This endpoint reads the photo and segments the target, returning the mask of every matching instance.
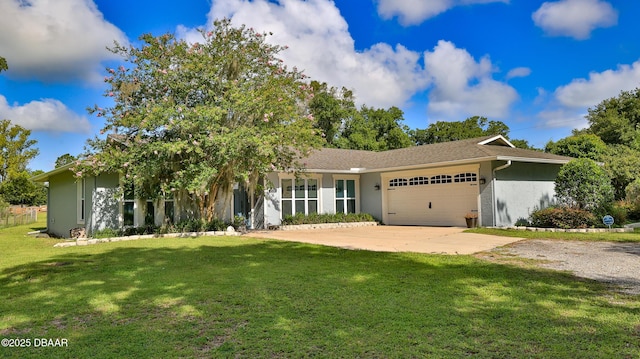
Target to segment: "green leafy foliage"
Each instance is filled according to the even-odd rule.
[[[604,159],[605,165],[605,169],[610,177],[615,190],[615,199],[621,199],[625,198],[625,190],[628,185],[635,180],[640,178],[640,151],[624,145],[610,145],[608,154]]]
[[[57,168],[68,164],[73,162],[77,160],[77,157],[74,156],[68,153],[67,153],[58,157],[55,162],[55,167]]]
[[[530,143],[526,140],[520,139],[509,139],[509,143],[510,142],[517,148],[533,150],[537,151],[541,151],[541,149],[539,149],[529,144]]]
[[[636,205],[640,205],[640,178],[638,178],[627,186],[625,190],[626,194],[626,199],[632,203]]]
[[[591,160],[585,158],[573,160],[562,166],[555,181],[555,189],[556,195],[560,203],[569,207],[590,211],[596,211],[612,201],[614,192],[607,173],[598,164]]]
[[[282,223],[284,225],[316,224],[327,223],[356,222],[371,222],[375,221],[374,217],[367,213],[352,213],[346,214],[342,213],[330,214],[318,214],[318,213],[306,215],[299,213],[292,215],[288,215],[283,218]]]
[[[42,183],[33,183],[29,178],[35,173],[30,173],[26,171],[12,174],[11,176],[0,184],[0,195],[8,202],[14,205],[29,205],[27,206],[47,204],[47,191]]]
[[[306,76],[296,69],[287,68],[277,56],[286,47],[270,44],[266,39],[270,34],[256,32],[243,26],[233,27],[229,19],[215,21],[213,31],[202,33],[202,42],[190,44],[169,34],[160,36],[142,35],[139,47],[126,47],[116,44],[112,51],[121,56],[127,65],[108,70],[106,96],[113,99],[114,105],[105,109],[95,105],[90,112],[106,119],[102,132],[109,135],[106,139],[96,138],[88,142],[89,151],[84,154],[84,161],[74,169],[79,177],[87,173],[120,172],[125,182],[134,184],[136,195],[142,198],[155,198],[172,191],[179,200],[195,208],[195,215],[207,221],[223,216],[225,205],[230,200],[234,183],[244,183],[251,191],[257,187],[259,179],[273,170],[296,171],[303,167],[299,160],[322,143],[313,116],[307,111],[313,90],[306,83]]]
[[[348,149],[378,151],[382,151],[408,147],[413,144],[408,134],[409,130],[407,126],[402,124],[404,114],[398,107],[392,107],[386,110],[382,109],[376,109],[364,106],[352,117],[347,119],[344,123],[342,131],[340,135],[335,142],[336,147]]]
[[[629,217],[636,219],[640,219],[640,177],[627,186],[625,190],[626,194],[626,201],[629,205]]]
[[[345,88],[338,89],[334,87],[330,87],[325,83],[320,83],[316,81],[312,81],[311,86],[314,95],[309,104],[309,108],[315,119],[315,127],[321,131],[325,138],[328,146],[333,147],[336,139],[340,136],[342,129],[342,124],[346,122],[354,116],[357,111],[354,102],[353,93]]]
[[[225,231],[229,226],[233,226],[235,230],[240,228],[239,224],[226,222],[219,219],[214,219],[210,221],[206,221],[199,219],[188,219],[180,222],[174,225],[155,226],[151,225],[136,227],[130,227],[118,230],[114,229],[105,229],[92,233],[92,238],[103,238],[127,236],[155,234],[182,233],[217,231]]]
[[[565,229],[576,228],[586,228],[595,225],[597,222],[596,216],[585,210],[576,208],[564,207],[551,207],[535,211],[531,215],[531,225],[535,227],[548,228],[561,228]]]
[[[629,202],[623,200],[617,201],[612,203],[606,207],[606,214],[611,215],[614,219],[614,224],[619,225],[626,223],[629,217],[630,211],[631,213],[633,209]]]
[[[586,118],[590,124],[589,131],[598,136],[607,144],[618,144],[623,145],[640,150],[640,87],[632,91],[622,91],[619,96],[605,100],[598,104],[595,108],[589,109],[588,114]]]
[[[4,198],[0,193],[0,218],[4,218],[7,213],[10,205]]]
[[[577,158],[587,158],[596,161],[603,161],[608,152],[607,144],[595,134],[579,134],[568,137],[555,142],[550,141],[545,148],[545,152],[547,152],[559,155]]]
[[[8,65],[6,59],[4,57],[0,57],[0,72],[8,70]]]
[[[455,121],[451,122],[443,121],[439,121],[431,124],[425,129],[418,129],[409,131],[410,136],[415,145],[421,145],[454,141],[492,135],[501,135],[508,139],[509,127],[504,123],[500,121],[489,120],[485,117],[477,116],[467,118],[463,121]],[[526,140],[512,140],[511,143],[520,148],[533,149]]]
[[[462,121],[448,122],[444,121],[440,121],[430,124],[425,130],[417,130],[412,133],[413,140],[418,145],[446,142],[478,137],[484,136],[489,134],[494,135],[500,134],[504,135],[508,135],[508,128],[504,123],[497,121],[488,121],[487,117],[474,116]]]
[[[32,132],[18,125],[12,125],[9,120],[0,120],[0,182],[5,181],[10,175],[19,173],[26,170],[28,162],[33,158],[38,155],[39,150],[33,147],[38,141],[29,138]]]

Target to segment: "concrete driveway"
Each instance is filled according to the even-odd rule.
[[[279,230],[271,231],[256,231],[245,234],[246,237],[273,239],[308,243],[324,245],[350,249],[359,249],[386,252],[409,252],[443,254],[470,254],[488,250],[521,240],[516,238],[505,237],[467,233],[462,233],[466,228],[454,227],[428,227],[406,226],[369,226],[362,227],[331,229],[319,229],[284,231]]]

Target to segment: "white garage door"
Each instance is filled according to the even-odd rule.
[[[478,181],[477,167],[464,166],[444,169],[415,172],[395,173],[384,176],[387,207],[387,223],[393,225],[421,225],[444,226],[466,226],[464,217],[466,213],[477,213],[479,188]]]

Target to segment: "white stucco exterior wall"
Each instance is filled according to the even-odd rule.
[[[494,214],[495,226],[513,226],[520,218],[527,219],[534,210],[547,207],[555,202],[555,179],[561,165],[526,163],[514,162],[511,166],[503,170],[495,172],[496,177],[494,188],[495,193]]]

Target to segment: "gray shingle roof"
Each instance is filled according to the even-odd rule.
[[[505,160],[510,159],[525,162],[538,162],[561,163],[568,162],[572,158],[541,152],[510,147],[507,141],[501,136],[487,136],[478,138],[411,147],[380,152],[324,148],[313,152],[310,156],[303,160],[308,170],[327,170],[348,171],[356,167],[364,171],[385,170],[406,167],[445,165],[445,164],[493,160]]]

